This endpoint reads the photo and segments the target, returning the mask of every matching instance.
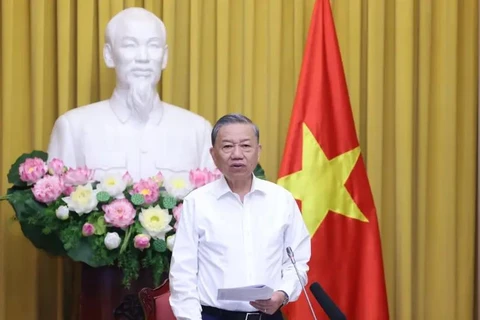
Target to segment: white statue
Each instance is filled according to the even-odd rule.
[[[213,169],[214,165],[209,152],[210,146],[211,123],[198,115],[160,100],[156,87],[167,64],[168,50],[165,27],[162,21],[152,13],[142,8],[128,8],[115,15],[107,25],[105,36],[104,59],[107,66],[116,70],[116,87],[110,99],[73,109],[60,116],[54,126],[48,150],[49,158],[61,158],[68,167],[86,166],[96,171],[95,179],[99,179],[107,171],[129,172],[134,181],[156,175],[159,170],[167,180],[173,174],[188,174],[189,170],[199,168]]]

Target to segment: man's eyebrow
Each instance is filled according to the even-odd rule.
[[[135,38],[131,36],[126,36],[121,39],[123,41],[128,40],[137,42],[135,41],[137,41],[136,38]]]
[[[251,140],[250,138],[247,138],[243,139],[239,141],[240,143],[243,142],[250,142]],[[233,141],[229,139],[223,139],[220,141],[224,142],[228,142],[233,143]]]

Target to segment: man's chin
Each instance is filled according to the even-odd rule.
[[[138,77],[136,78],[132,77],[127,84],[129,89],[137,88],[141,88],[143,90],[149,90],[156,91],[156,84],[153,80],[153,79],[142,77]]]
[[[251,178],[252,172],[246,168],[229,168],[228,172],[225,176],[230,180],[245,180]]]

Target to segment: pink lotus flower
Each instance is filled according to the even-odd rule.
[[[191,170],[190,173],[189,177],[190,181],[194,187],[194,188],[198,188],[204,185],[216,180],[221,177],[221,173],[217,168],[214,172],[207,170],[206,168],[202,170],[201,169]]]
[[[87,223],[84,224],[82,228],[82,235],[86,237],[93,235],[95,231],[95,228],[93,224],[87,222]]]
[[[49,174],[54,175],[60,175],[64,173],[65,169],[65,167],[63,161],[59,159],[55,158],[48,163],[48,170]]]
[[[151,179],[144,180],[146,179],[141,179],[141,180],[133,185],[133,193],[136,194],[142,194],[144,197],[146,205],[147,204],[151,204],[157,201],[159,197],[159,187],[157,183],[153,180]]]
[[[199,170],[201,169],[197,169],[195,170],[191,170],[189,176],[190,181],[194,188],[198,188],[208,183],[209,177],[209,172],[207,169]]]
[[[129,173],[128,170],[123,176],[122,178],[124,182],[125,182],[127,186],[129,186],[133,184],[133,179]]]
[[[85,167],[78,167],[80,168],[72,169],[72,168],[67,171],[64,175],[64,179],[65,185],[70,186],[74,186],[87,184],[87,183],[92,181],[94,173],[94,171]]]
[[[63,181],[60,176],[55,176],[45,175],[42,179],[38,180],[36,184],[33,186],[32,191],[34,196],[37,201],[48,204],[58,199],[61,195],[63,191],[64,187]]]
[[[164,178],[161,172],[158,172],[157,175],[153,176],[155,177],[150,178],[157,183],[158,187],[161,187],[163,185],[164,179]]]
[[[45,162],[39,158],[35,157],[33,158],[27,158],[19,167],[19,171],[20,179],[30,185],[37,182],[39,180],[46,174],[47,170],[47,166]]]
[[[106,222],[111,225],[117,227],[121,228],[125,228],[132,224],[136,215],[136,211],[131,203],[126,199],[117,199],[107,205],[103,205],[102,208],[105,213],[104,217]]]
[[[68,195],[69,197],[74,190],[75,192],[75,187],[73,186],[65,186],[63,192],[64,195],[68,197]]]
[[[139,234],[134,237],[134,247],[143,251],[143,249],[149,248],[150,246],[150,241],[151,237],[145,234]]]
[[[176,230],[178,226],[178,225],[181,215],[183,208],[183,203],[178,204],[173,210],[173,215],[176,221],[174,225],[174,229]]]
[[[209,182],[213,182],[213,181],[217,180],[222,177],[222,174],[220,170],[216,168],[214,171],[209,171]]]

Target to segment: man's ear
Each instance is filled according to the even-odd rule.
[[[115,61],[114,63],[112,48],[110,44],[106,43],[104,46],[103,53],[104,60],[107,67],[110,68],[114,68],[115,66]]]
[[[213,161],[216,167],[218,168],[217,159],[215,153],[214,147],[211,147],[210,150],[209,150]]]
[[[164,49],[164,53],[162,63],[162,67],[161,67],[163,71],[166,68],[168,60],[168,45],[165,45]]]
[[[258,147],[258,157],[257,161],[260,161],[260,157],[262,149],[262,145],[259,144]]]

